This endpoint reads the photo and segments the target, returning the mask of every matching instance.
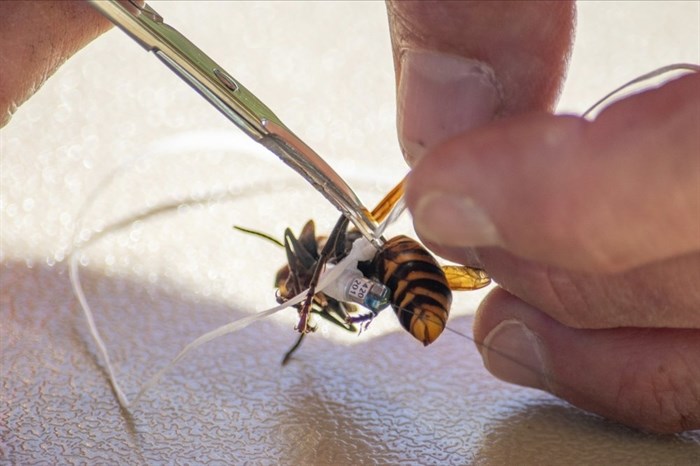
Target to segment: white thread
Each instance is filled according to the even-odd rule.
[[[136,162],[162,152],[168,152],[172,150],[173,145],[167,141],[163,142],[155,141],[143,155],[131,157],[106,176],[103,182],[90,193],[78,212],[72,233],[73,237],[68,254],[69,268],[69,278],[73,292],[79,303],[88,324],[89,331],[105,364],[109,379],[121,406],[127,408],[129,405],[129,401],[118,382],[108,351],[94,320],[94,315],[85,296],[80,279],[78,253],[82,247],[91,242],[95,233],[100,233],[100,230],[93,230],[83,235],[83,226],[86,215],[94,203],[111,184],[117,178]],[[227,150],[234,149],[239,149],[243,147],[238,139],[217,140],[214,144],[219,144],[218,148]],[[192,132],[182,138],[188,141],[190,136],[198,140],[198,132]],[[103,232],[109,231],[110,227],[118,226],[124,222],[120,221],[105,228]],[[255,147],[258,152],[267,152],[256,144]],[[241,137],[241,141],[248,141],[248,138]],[[210,141],[213,138],[204,138]]]

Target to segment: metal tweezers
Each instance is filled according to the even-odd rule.
[[[283,124],[277,116],[254,95],[178,31],[165,23],[163,17],[147,4],[139,5],[132,1],[104,0],[89,0],[94,7],[148,51],[152,51],[160,60],[185,81],[245,133],[271,151],[301,175],[322,194],[357,227],[360,232],[376,246],[381,246],[381,239],[376,236],[377,224],[371,214],[344,180],[315,152]]]

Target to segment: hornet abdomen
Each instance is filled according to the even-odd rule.
[[[377,277],[392,291],[391,304],[402,326],[426,346],[434,341],[445,328],[452,300],[452,294],[443,270],[432,255],[419,243],[409,237],[401,235],[388,240],[375,259]]]

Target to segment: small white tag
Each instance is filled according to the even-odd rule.
[[[354,278],[350,284],[348,290],[348,294],[352,297],[356,299],[360,302],[363,302],[369,291],[371,287],[371,283],[369,280],[362,278]]]

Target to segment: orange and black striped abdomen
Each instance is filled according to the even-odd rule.
[[[406,236],[397,236],[387,242],[378,255],[376,263],[378,277],[392,292],[391,302],[402,326],[425,345],[432,343],[444,330],[451,305],[452,295],[445,274],[435,259],[421,244]]]

